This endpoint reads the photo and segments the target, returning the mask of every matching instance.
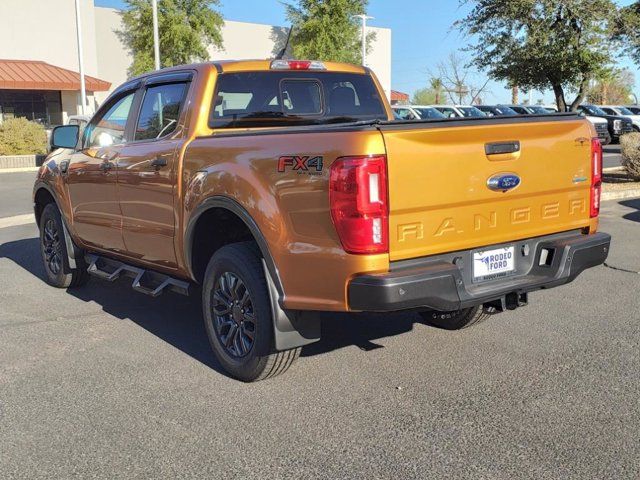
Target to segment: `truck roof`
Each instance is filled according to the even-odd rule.
[[[257,60],[226,60],[187,64],[164,68],[159,70],[148,72],[131,79],[133,81],[141,79],[153,74],[169,73],[177,71],[181,71],[190,69],[200,71],[215,69],[220,73],[250,71],[268,71],[272,70],[271,66],[275,59],[259,59]],[[364,67],[347,63],[333,62],[326,62],[322,61],[321,64],[326,68],[316,71],[337,72],[354,73],[365,74],[369,70]],[[303,62],[296,60],[286,60],[284,61]]]

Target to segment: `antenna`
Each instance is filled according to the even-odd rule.
[[[282,60],[284,56],[289,45],[291,36],[293,29],[293,25],[292,25],[289,30],[285,44],[283,48],[278,54],[275,58],[277,60]]]

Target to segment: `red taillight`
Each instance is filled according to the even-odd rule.
[[[602,144],[598,138],[593,138],[591,145],[591,170],[592,176],[590,202],[590,214],[591,218],[597,217],[599,215],[600,207],[602,180],[603,156]]]
[[[362,157],[340,157],[331,165],[330,182],[330,194],[331,216],[344,250],[349,253],[356,254],[372,254],[388,252],[388,224],[389,210],[387,196],[387,181],[386,156],[382,155]]]

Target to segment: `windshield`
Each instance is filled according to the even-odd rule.
[[[594,106],[589,106],[581,105],[579,108],[587,113],[591,115],[606,115],[608,114],[598,107]]]
[[[414,107],[414,110],[419,114],[422,119],[442,119],[447,117],[434,108],[418,108]]]
[[[548,110],[543,107],[539,106],[528,106],[528,109],[532,111],[533,113],[538,114],[548,114],[549,112]]]
[[[517,112],[512,109],[508,107],[501,106],[499,107],[495,107],[495,111],[500,115],[509,116],[517,116],[518,114]]]
[[[634,113],[630,110],[624,107],[617,107],[617,110],[620,111],[621,114],[626,115],[634,115]]]
[[[463,115],[468,118],[473,117],[484,117],[487,115],[476,107],[458,107],[459,110],[462,111]]]

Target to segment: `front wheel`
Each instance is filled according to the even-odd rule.
[[[253,242],[244,242],[224,246],[213,255],[207,267],[202,293],[203,297],[203,314],[208,337],[214,353],[226,371],[235,378],[247,382],[258,381],[275,376],[286,371],[299,356],[300,348],[279,352],[274,351],[273,324],[270,300],[259,251]]]
[[[50,285],[58,288],[77,287],[85,284],[88,280],[89,276],[82,259],[77,259],[78,267],[72,269],[69,265],[63,222],[60,212],[55,204],[49,203],[43,210],[40,221],[40,241],[41,253],[47,281]]]
[[[420,316],[428,323],[437,327],[449,330],[457,330],[469,327],[479,323],[489,317],[489,314],[484,311],[482,306],[473,307],[449,312],[428,311],[426,312],[420,312]]]

